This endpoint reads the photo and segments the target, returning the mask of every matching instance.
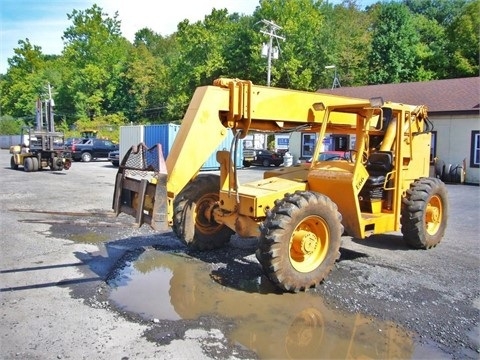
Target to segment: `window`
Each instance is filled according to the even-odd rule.
[[[309,158],[313,156],[313,154],[316,142],[317,137],[316,134],[304,133],[302,135],[301,156],[303,158]]]
[[[287,146],[288,148],[289,142],[289,138],[284,138],[278,137],[277,140],[277,145],[280,146]]]
[[[480,131],[476,130],[477,131],[472,131],[471,140],[471,141],[470,167],[480,167]]]
[[[333,139],[334,145],[332,150],[337,151],[345,151],[349,149],[349,137],[345,135],[331,135],[332,139]]]
[[[436,156],[436,152],[437,142],[436,144],[437,131],[432,131],[431,134],[431,139],[430,158],[430,163],[433,164]]]

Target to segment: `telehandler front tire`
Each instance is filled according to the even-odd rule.
[[[216,223],[206,212],[213,204],[219,200],[220,182],[220,178],[218,175],[206,174],[200,174],[183,189],[174,201],[174,206],[173,229],[177,236],[189,247],[200,250],[206,250],[220,248],[229,241],[234,231],[222,224]]]
[[[335,203],[327,196],[313,192],[303,191],[298,191],[293,194],[288,194],[281,200],[277,200],[274,207],[268,214],[262,226],[257,257],[266,275],[279,287],[290,292],[304,291],[321,283],[327,276],[340,256],[339,252],[343,227],[340,214]]]
[[[405,241],[409,246],[419,249],[429,249],[438,245],[443,237],[446,227],[448,216],[448,209],[447,190],[445,184],[439,179],[430,177],[420,179],[412,183],[406,193],[406,195],[402,200],[401,225],[401,230]]]

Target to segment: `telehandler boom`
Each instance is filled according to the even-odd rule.
[[[257,259],[272,282],[286,291],[302,291],[321,284],[338,260],[342,233],[362,240],[371,235],[401,230],[406,243],[415,248],[432,248],[442,240],[447,223],[448,207],[446,187],[439,179],[429,177],[431,126],[425,106],[414,106],[384,101],[380,97],[370,100],[252,85],[250,81],[234,79],[217,79],[212,86],[198,87],[194,94],[166,161],[160,144],[149,149],[142,144],[132,147],[122,160],[117,174],[112,208],[117,215],[123,212],[134,216],[139,227],[145,222],[159,231],[172,227],[177,236],[187,245],[199,249],[212,249],[224,245],[235,232],[242,237],[258,237]],[[319,140],[315,148],[312,162],[265,172],[262,180],[240,185],[231,155],[237,151],[239,139],[245,137],[249,131],[281,132],[306,131],[316,132]],[[343,160],[317,161],[325,134],[349,134],[356,137],[355,146]],[[217,151],[217,159],[220,165],[220,175],[200,173],[201,167],[229,132],[233,130],[234,138],[230,151]]]

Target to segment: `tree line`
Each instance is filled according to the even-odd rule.
[[[409,0],[380,2],[362,9],[354,0],[347,0],[335,5],[323,0],[260,0],[252,15],[230,13],[225,9],[214,9],[201,21],[191,23],[187,20],[180,22],[173,34],[164,37],[148,28],[139,29],[132,43],[122,36],[119,14],[109,15],[96,5],[84,10],[75,9],[67,15],[71,23],[62,36],[64,46],[61,55],[43,54],[41,48],[26,39],[19,40],[6,73],[0,75],[1,107],[0,134],[17,134],[21,125],[33,123],[35,100],[45,97],[46,84],[54,88],[56,126],[67,133],[73,129],[81,130],[94,124],[98,127],[124,124],[163,123],[180,121],[196,87],[210,84],[218,77],[248,79],[259,85],[267,85],[267,59],[262,56],[262,46],[269,42],[265,20],[278,25],[273,43],[280,56],[271,61],[271,86],[310,91],[332,87],[333,72],[325,66],[334,65],[342,87],[479,76],[480,22],[480,0]]]

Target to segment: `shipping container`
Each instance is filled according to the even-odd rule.
[[[126,153],[131,147],[131,146],[135,146],[143,142],[144,142],[144,125],[131,125],[129,126],[120,126],[119,148],[120,154],[120,159],[123,159]]]
[[[180,125],[172,124],[160,124],[156,125],[144,125],[144,141],[145,145],[149,148],[159,143],[162,145],[162,151],[165,158],[166,159],[171,148],[174,140],[178,132]]]
[[[163,157],[167,158],[180,127],[180,125],[170,124],[158,124],[154,125],[146,125],[120,126],[120,158],[121,160],[132,145],[137,145],[143,142],[149,148],[159,143],[162,144]],[[223,141],[202,166],[201,170],[219,170],[219,164],[216,159],[216,151],[222,150],[226,150],[230,151],[231,144],[234,137],[232,131],[228,131],[226,139]],[[239,142],[235,164],[237,168],[243,167],[243,147],[240,140]]]
[[[212,154],[202,167],[201,170],[219,170],[220,167],[218,162],[216,159],[216,151],[225,150],[231,151],[232,142],[234,138],[232,131],[229,130],[227,137],[223,141]],[[242,142],[240,139],[238,143],[237,155],[235,161],[235,167],[239,168],[243,167],[243,149]],[[231,156],[234,157],[233,150]]]

